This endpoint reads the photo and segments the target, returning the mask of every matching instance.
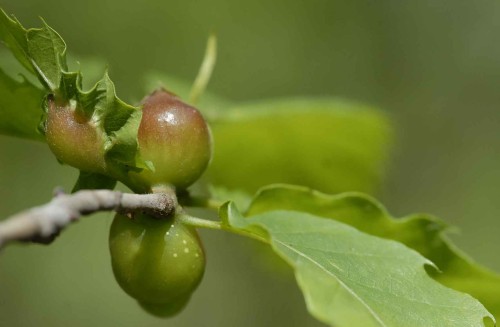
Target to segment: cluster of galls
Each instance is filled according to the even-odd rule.
[[[164,90],[158,90],[147,97],[142,103],[142,116],[137,137],[141,158],[152,163],[153,169],[136,172],[130,172],[125,176],[116,176],[107,168],[104,156],[104,138],[92,117],[84,117],[68,103],[59,103],[54,99],[49,99],[49,107],[46,125],[46,138],[51,149],[59,160],[83,171],[107,175],[117,179],[127,185],[133,185],[153,192],[157,190],[183,190],[197,180],[205,170],[211,158],[212,146],[210,130],[199,111],[181,101],[174,95]],[[195,229],[181,223],[178,218],[180,214],[179,209],[171,218],[159,220],[144,214],[136,213],[132,217],[116,214],[112,225],[109,239],[113,271],[116,279],[124,291],[137,300],[145,310],[157,316],[171,316],[179,312],[184,307],[203,276],[205,265],[205,256],[200,240]]]

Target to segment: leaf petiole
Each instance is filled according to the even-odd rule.
[[[224,229],[222,228],[222,224],[220,221],[216,221],[199,218],[187,215],[188,214],[182,214],[178,216],[179,220],[184,224],[196,227],[212,229],[219,230]]]
[[[178,216],[180,221],[184,224],[189,225],[194,227],[211,229],[218,230],[222,230],[226,231],[243,236],[255,239],[266,244],[270,244],[268,240],[252,232],[240,229],[236,229],[229,226],[225,225],[220,221],[216,221],[195,217],[186,214],[182,214]]]

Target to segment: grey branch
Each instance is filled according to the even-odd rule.
[[[77,220],[82,216],[91,214],[100,211],[109,211],[113,210],[123,213],[142,211],[159,218],[169,216],[174,212],[177,202],[175,195],[163,193],[147,194],[130,194],[107,190],[83,190],[72,194],[56,193],[55,197],[47,204],[29,209],[14,215],[0,222],[0,248],[13,241],[31,241],[41,243],[50,243],[59,232],[70,223]]]

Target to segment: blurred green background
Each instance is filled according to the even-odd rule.
[[[500,272],[499,241],[500,219],[500,68],[500,2],[492,0],[350,1],[227,1],[188,1],[148,0],[132,2],[113,0],[66,1],[60,0],[3,0],[1,6],[9,13],[14,13],[25,26],[40,26],[38,15],[42,17],[63,36],[71,52],[86,57],[101,57],[106,60],[120,97],[134,102],[143,96],[143,75],[152,70],[190,80],[194,78],[202,58],[207,34],[216,30],[219,42],[218,62],[209,88],[212,92],[236,101],[298,95],[333,95],[362,101],[383,108],[392,116],[397,132],[397,141],[382,190],[377,196],[397,216],[415,212],[430,212],[459,227],[461,232],[452,238],[479,262]],[[208,266],[204,280],[184,312],[172,320],[160,320],[147,315],[119,289],[112,276],[107,247],[107,234],[112,214],[104,214],[73,225],[51,246],[11,246],[2,252],[0,263],[0,326],[321,326],[307,315],[291,273],[276,274],[255,255],[249,242],[238,237],[210,231],[201,231],[208,255]],[[0,219],[28,207],[48,201],[53,187],[61,185],[70,190],[77,174],[73,169],[59,166],[45,145],[0,136]]]

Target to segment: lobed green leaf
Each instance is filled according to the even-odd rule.
[[[0,7],[0,38],[9,49],[15,57],[22,65],[26,69],[33,74],[37,74],[30,59],[28,45],[28,41],[26,37],[27,31],[15,17],[9,17]]]
[[[382,326],[386,327],[415,326],[427,327],[432,326],[484,326],[493,324],[493,316],[476,300],[469,295],[455,291],[442,285],[431,278],[424,269],[425,265],[433,266],[429,260],[400,243],[363,233],[348,225],[329,219],[302,212],[282,210],[269,211],[246,218],[241,215],[231,202],[221,208],[221,217],[230,227],[250,232],[267,238],[275,252],[288,262],[294,268],[297,281],[304,294],[308,309],[313,316],[329,325],[338,327],[347,326]]]
[[[330,193],[349,191],[373,192],[383,177],[383,169],[390,146],[392,133],[388,119],[383,113],[370,107],[336,99],[318,99],[297,98],[293,99],[271,100],[232,107],[225,110],[224,115],[214,116],[211,123],[215,146],[214,157],[207,174],[210,182],[231,189],[239,189],[252,193],[264,185],[275,183],[286,183],[304,185]]]
[[[61,80],[62,71],[67,70],[66,57],[65,59],[66,46],[59,34],[52,29],[44,22],[43,27],[36,29],[25,29],[18,20],[13,17],[10,17],[0,8],[0,38],[11,51],[21,64],[30,72],[36,76],[45,88],[54,92],[58,90]]]
[[[475,263],[455,246],[445,235],[447,225],[440,219],[427,215],[419,214],[397,219],[391,216],[383,206],[371,197],[357,193],[349,193],[337,195],[330,195],[315,191],[305,187],[286,185],[274,185],[260,190],[255,197],[245,215],[251,216],[277,210],[287,210],[307,212],[316,216],[329,218],[351,226],[365,233],[400,242],[413,249],[436,264],[440,271],[432,274],[435,279],[447,286],[462,292],[470,294],[483,303],[486,307],[496,318],[500,318],[500,276]]]
[[[39,141],[44,141],[43,137],[37,130],[42,114],[40,109],[41,101],[45,92],[24,78],[18,80],[11,77],[0,68],[0,134],[24,138]]]
[[[43,21],[43,27],[39,29],[31,29],[27,31],[27,41],[29,57],[38,76],[43,85],[47,87],[49,90],[56,91],[59,89],[63,72],[63,71],[67,71],[66,54],[66,45],[60,36],[50,27]]]
[[[96,118],[99,122],[99,126],[107,137],[106,150],[105,156],[110,169],[120,176],[131,170],[137,171],[145,167],[140,158],[138,152],[137,133],[140,123],[142,115],[142,111],[138,108],[127,104],[118,98],[115,91],[114,85],[107,74],[104,78],[96,84],[96,96],[88,98],[87,101],[93,104],[88,106],[93,109]]]

